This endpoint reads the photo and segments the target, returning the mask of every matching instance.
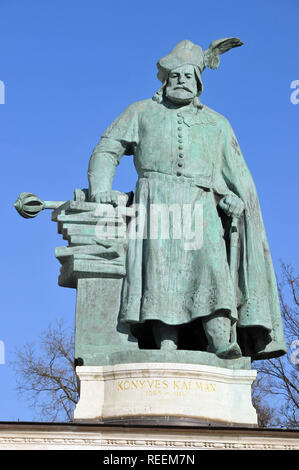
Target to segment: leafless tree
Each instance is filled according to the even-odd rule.
[[[57,421],[71,421],[73,414],[73,409],[79,398],[79,384],[75,373],[74,360],[74,336],[73,329],[65,326],[63,321],[59,319],[54,326],[50,325],[47,330],[42,332],[38,341],[34,343],[27,343],[15,352],[15,360],[10,363],[16,374],[17,380],[17,389],[21,396],[27,398],[30,405],[35,411],[39,411],[38,420]]]
[[[252,392],[252,403],[256,410],[258,418],[258,426],[263,428],[268,427],[276,427],[279,423],[277,411],[274,407],[269,405],[266,398],[267,394],[264,389],[264,381],[262,376],[259,372],[258,375],[253,385]]]
[[[291,266],[281,262],[281,274],[278,289],[285,335],[288,351],[286,355],[275,359],[260,361],[256,361],[253,365],[258,371],[258,379],[254,388],[253,401],[258,411],[263,415],[263,410],[268,409],[269,413],[268,419],[260,425],[275,426],[286,428],[299,428],[299,320],[299,277],[295,275],[294,270]]]

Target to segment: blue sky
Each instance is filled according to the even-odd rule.
[[[54,255],[54,248],[65,244],[51,219],[51,211],[45,211],[33,220],[22,219],[12,206],[20,192],[29,191],[46,200],[72,200],[74,188],[87,188],[87,168],[90,155],[104,130],[129,104],[152,96],[159,86],[155,63],[183,39],[189,39],[205,48],[215,39],[231,36],[239,37],[245,45],[224,54],[218,71],[206,70],[203,75],[204,91],[201,98],[204,103],[227,117],[233,127],[257,188],[275,269],[279,270],[279,258],[293,265],[298,273],[298,140],[299,106],[291,103],[291,82],[299,79],[298,40],[299,0],[204,1],[192,0],[185,2],[165,0],[113,2],[66,0],[0,0],[0,42],[1,46],[0,79],[5,85],[5,104],[0,104],[0,151],[2,162],[2,220],[1,243],[2,249],[0,329],[0,339],[5,344],[5,364],[0,366],[0,420],[34,420],[34,413],[15,391],[15,379],[9,364],[14,348],[34,339],[57,317],[73,323],[75,310],[75,290],[57,287],[59,264]],[[131,157],[124,157],[117,169],[114,188],[123,191],[134,190],[136,176]]]

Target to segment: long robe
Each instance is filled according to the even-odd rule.
[[[185,325],[219,311],[225,311],[237,325],[238,341],[244,354],[259,359],[278,356],[286,352],[276,281],[255,186],[231,126],[225,117],[205,106],[201,109],[190,106],[179,110],[165,102],[159,103],[152,100],[145,100],[129,106],[104,133],[90,160],[89,175],[90,186],[93,192],[111,189],[115,168],[123,154],[134,155],[134,162],[139,178],[136,186],[134,202],[147,209],[146,232],[143,236],[129,237],[127,259],[127,275],[124,282],[120,320],[133,326],[143,324],[148,320],[159,320],[171,325]],[[198,203],[202,208],[202,246],[198,249],[185,249],[185,239],[171,236],[165,239],[160,228],[156,237],[151,237],[151,219],[148,215],[155,204],[179,207],[182,215],[184,205],[191,208],[191,218],[194,224]],[[227,194],[233,194],[243,201],[245,209],[239,220],[239,252],[236,281],[232,278],[228,261],[229,241],[224,222],[226,218],[217,205],[220,199]],[[168,214],[170,227],[174,227],[172,216]]]

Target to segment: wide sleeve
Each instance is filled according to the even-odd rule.
[[[98,192],[109,191],[112,189],[112,184],[115,173],[115,168],[119,163],[121,158],[124,154],[129,155],[133,154],[138,143],[138,122],[139,116],[137,104],[133,104],[126,109],[108,128],[102,136],[98,144],[94,149],[90,158],[88,171],[89,189],[89,195],[92,199]]]

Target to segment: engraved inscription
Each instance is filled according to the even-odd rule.
[[[211,383],[211,382],[195,380],[173,379],[126,379],[124,380],[117,380],[116,385],[117,391],[137,391],[152,392],[153,395],[158,395],[165,394],[172,392],[179,396],[184,396],[188,391],[205,392],[207,393],[216,392],[216,383]]]

